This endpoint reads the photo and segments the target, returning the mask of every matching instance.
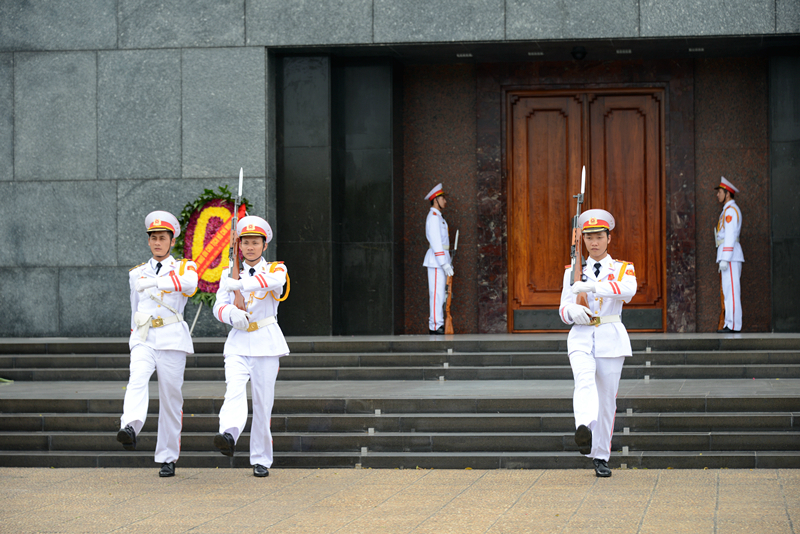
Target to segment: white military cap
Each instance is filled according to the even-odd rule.
[[[713,189],[723,189],[727,190],[732,193],[738,193],[739,191],[732,183],[723,176],[721,176],[720,180],[720,184]]]
[[[444,194],[443,188],[441,183],[439,183],[426,195],[425,199],[431,201],[436,197]]]
[[[239,237],[250,236],[263,236],[268,244],[271,240],[273,235],[270,225],[263,218],[256,216],[246,216],[238,220],[237,227],[237,233]]]
[[[578,220],[578,224],[581,229],[582,233],[591,233],[606,230],[612,231],[615,226],[615,219],[608,211],[600,209],[591,209],[582,213]]]
[[[159,231],[171,231],[174,238],[180,235],[180,228],[179,223],[176,217],[170,213],[165,211],[154,211],[146,216],[145,221],[146,228],[147,233]]]

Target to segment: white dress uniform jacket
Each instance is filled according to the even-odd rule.
[[[742,224],[741,212],[740,209],[733,199],[724,204],[724,205],[714,232],[717,249],[717,255],[716,260],[718,264],[720,261],[735,262],[744,262],[743,253],[739,240]]]
[[[451,263],[451,258],[449,250],[449,237],[448,226],[440,211],[433,207],[431,207],[426,220],[426,237],[429,243],[429,248],[424,259],[424,267],[441,268],[446,264]]]
[[[129,274],[131,309],[131,334],[128,346],[132,349],[137,345],[143,344],[157,350],[177,350],[189,354],[193,353],[193,346],[188,326],[182,316],[187,300],[196,292],[198,281],[195,262],[187,260],[176,261],[171,255],[161,262],[162,266],[156,275],[157,261],[153,259],[131,270]],[[149,319],[164,319],[171,320],[176,314],[150,297],[151,294],[178,312],[180,319],[176,322],[155,328],[148,325]],[[140,293],[136,291],[135,284],[138,278],[157,278],[157,286]],[[147,335],[142,339],[145,330]]]
[[[597,282],[597,292],[587,294],[589,307],[593,316],[598,317],[621,315],[623,303],[628,303],[638,290],[633,264],[614,260],[608,254],[600,262],[601,266],[598,277],[594,275],[594,260],[588,258],[584,273],[587,277],[587,281]],[[578,351],[593,354],[597,358],[609,358],[632,355],[630,340],[627,331],[621,322],[613,322],[596,326],[586,325],[573,325],[568,336],[568,354]],[[566,324],[572,324],[563,310],[567,304],[576,303],[577,297],[571,291],[570,280],[571,268],[567,268],[564,275],[563,286],[559,311],[562,321]]]
[[[270,317],[277,317],[279,302],[276,297],[280,297],[287,279],[287,268],[283,263],[277,263],[271,273],[271,264],[262,258],[251,275],[249,265],[245,264],[239,276],[243,284],[242,294],[247,305],[247,311],[251,314],[249,319],[251,323]],[[231,354],[256,357],[262,356],[281,356],[290,353],[289,349],[278,323],[275,322],[252,332],[234,329],[229,334],[224,347],[224,354]],[[235,293],[221,290],[217,292],[214,313],[217,319],[226,324],[231,325],[230,314],[234,306],[233,301]]]

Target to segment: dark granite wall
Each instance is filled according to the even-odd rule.
[[[695,60],[696,207],[697,235],[697,330],[701,332],[716,331],[720,312],[720,278],[717,268],[713,228],[717,222],[721,209],[713,189],[719,182],[719,176],[726,176],[740,191],[735,200],[742,210],[743,226],[740,239],[745,259],[741,279],[743,322],[743,331],[769,331],[771,327],[770,193],[768,115],[768,60],[761,58],[728,58],[722,59]]]
[[[480,282],[478,275],[477,195],[475,69],[473,65],[427,65],[404,67],[404,143],[405,307],[405,334],[427,334],[429,316],[427,270],[422,264],[428,245],[425,235],[425,221],[431,204],[423,198],[432,187],[442,181],[449,203],[443,214],[449,225],[452,245],[456,230],[460,230],[458,248],[454,261],[453,301],[451,306],[456,334],[478,332],[477,286]]]
[[[800,314],[797,310],[797,304],[800,300],[800,274],[796,267],[800,261],[800,227],[797,223],[800,218],[800,145],[800,57],[771,57],[769,69],[770,127],[770,144],[772,251],[772,324],[776,332],[800,332]]]

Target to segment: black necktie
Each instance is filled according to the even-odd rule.
[[[158,274],[160,269],[162,266],[162,265],[159,261],[156,265],[156,274]]]
[[[596,278],[600,275],[599,274],[601,267],[601,263],[598,262],[594,264],[594,274]]]
[[[253,276],[255,272],[255,268],[250,268],[249,271],[250,275]]]

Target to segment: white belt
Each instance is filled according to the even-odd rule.
[[[441,248],[443,248],[443,250],[448,250],[448,252],[450,248],[449,245],[445,245]],[[428,247],[432,250],[434,249],[430,246]]]
[[[250,322],[248,327],[245,329],[239,329],[243,331],[252,332],[265,327],[268,325],[273,324],[277,322],[276,316],[271,316],[264,318],[255,322]]]
[[[599,316],[593,317],[590,323],[591,326],[598,326],[602,324],[621,322],[620,315],[610,315],[608,316]]]
[[[184,321],[181,313],[167,318],[152,318],[151,315],[141,312],[136,311],[134,315],[134,322],[136,325],[141,340],[145,342],[150,328],[157,328]]]

